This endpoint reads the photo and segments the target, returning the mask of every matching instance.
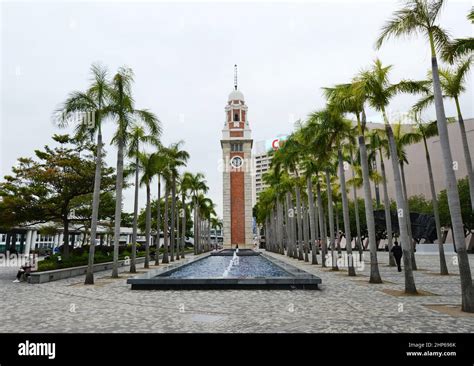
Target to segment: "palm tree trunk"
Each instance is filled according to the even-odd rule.
[[[289,190],[286,194],[286,216],[287,238],[287,256],[291,257],[292,255],[293,231],[293,219],[292,200],[291,193]]]
[[[159,173],[158,176],[158,184],[157,191],[158,189],[157,204],[157,239],[156,248],[155,261],[155,265],[158,266],[159,265],[160,245],[161,239],[160,235],[161,229],[161,177]]]
[[[137,145],[137,148],[135,162],[135,176],[134,199],[134,213],[133,217],[132,240],[132,249],[130,265],[130,273],[136,273],[136,249],[137,237],[138,215],[138,210],[139,188],[139,161],[138,152],[139,150]]]
[[[411,220],[408,199],[408,194],[407,190],[404,170],[404,166],[403,162],[400,162],[400,168],[402,184],[402,192],[404,196],[405,200],[405,204],[404,213],[406,213],[406,217],[408,233],[409,238],[410,242],[411,253],[412,267],[413,270],[417,270],[417,267],[415,257],[415,242],[412,235]]]
[[[85,284],[94,284],[94,279],[93,270],[95,251],[95,245],[97,233],[98,217],[100,198],[101,175],[102,163],[102,134],[99,129],[97,138],[96,159],[95,157],[96,162],[93,197],[92,206],[91,231],[90,236],[91,241],[89,249],[88,265],[85,280]]]
[[[270,251],[271,230],[270,223],[270,215],[271,215],[270,213],[266,216],[265,221],[265,249],[266,251]]]
[[[278,244],[278,253],[282,254],[283,253],[284,254],[283,246],[284,246],[283,242],[284,240],[284,236],[283,215],[283,207],[282,203],[278,198],[277,202],[277,206],[278,224],[278,233],[279,237]]]
[[[176,200],[176,179],[173,174],[171,178],[172,179],[171,196],[171,214],[170,235],[170,253],[171,263],[175,260],[174,256],[176,239],[175,230],[175,222]]]
[[[440,275],[447,275],[449,274],[446,261],[444,250],[439,213],[438,203],[436,195],[430,155],[429,152],[425,136],[423,136],[423,140],[425,149],[426,161],[427,163],[431,194],[432,200],[433,211],[435,219],[436,229],[438,241],[439,254],[440,262]]]
[[[474,213],[474,174],[472,162],[468,144],[466,131],[464,122],[460,107],[459,101],[456,96],[455,100],[458,117],[458,121],[460,129],[461,134],[461,138],[465,160],[468,177],[469,190],[470,194],[471,208]]]
[[[301,208],[301,197],[300,190],[298,184],[295,185],[296,201],[296,208],[298,232],[297,249],[297,256],[298,260],[303,260],[303,253],[302,249],[303,235],[302,221]]]
[[[210,217],[209,216],[208,223],[208,251],[211,251],[212,249],[212,243],[211,236],[212,226]]]
[[[147,182],[146,187],[146,214],[145,237],[146,240],[145,245],[145,257],[144,268],[149,268],[150,243],[151,235],[151,197],[150,186],[149,182]]]
[[[383,151],[379,150],[381,163],[382,182],[383,186],[384,200],[384,207],[386,223],[386,228],[388,245],[389,255],[389,266],[393,267],[396,265],[394,256],[392,252],[393,240],[392,224],[391,219],[390,200],[389,200],[387,183],[385,167],[382,152]]]
[[[209,249],[209,234],[208,236],[209,230],[209,222],[206,218],[203,223],[204,233],[205,251],[206,253]]]
[[[375,181],[374,184],[375,199],[376,203],[376,208],[378,209],[380,206],[380,191],[379,186],[377,181]],[[374,154],[373,165],[373,169],[376,173],[378,171],[377,168],[377,162]]]
[[[404,199],[398,160],[399,162],[396,144],[394,138],[392,129],[386,117],[384,111],[385,127],[388,140],[392,165],[395,187],[398,217],[401,245],[402,246],[404,266],[405,284],[405,292],[415,294],[417,293],[412,269],[411,252],[411,248],[412,246],[409,239],[405,208],[405,197]]]
[[[338,211],[338,207],[337,202],[333,202],[333,204],[335,211],[335,216],[336,228],[336,232],[335,230],[337,240],[336,241],[336,247],[338,255],[339,257],[342,253],[342,252],[340,244],[342,239],[341,240],[342,237],[340,229]]]
[[[180,233],[180,228],[179,211],[180,213],[179,207],[176,207],[176,211],[175,215],[176,221],[176,260],[179,260],[180,258],[180,246],[181,242]],[[176,203],[177,204],[178,200]]]
[[[123,178],[124,152],[124,143],[123,138],[120,138],[118,142],[117,157],[116,185],[116,200],[114,221],[114,244],[113,261],[112,278],[118,278],[118,268],[119,248],[120,232],[121,224],[122,202]]]
[[[459,196],[455,174],[452,168],[453,161],[451,153],[448,133],[440,83],[439,74],[434,44],[432,36],[430,34],[431,40],[433,85],[438,129],[442,151],[447,191],[448,204],[450,212],[454,240],[456,245],[461,282],[462,298],[462,310],[466,312],[474,312],[474,290],[468,257],[466,248]]]
[[[289,251],[288,246],[289,246],[290,236],[290,231],[288,212],[288,192],[286,192],[285,195],[285,199],[283,203],[283,215],[285,232],[285,236],[283,245],[284,247],[283,255],[288,255]]]
[[[312,264],[318,264],[317,253],[318,251],[316,243],[318,228],[318,223],[316,219],[315,211],[314,198],[313,190],[312,181],[311,177],[307,177],[307,192],[309,204],[309,213],[310,233],[310,237],[312,260]]]
[[[280,252],[280,218],[278,206],[278,201],[275,202],[274,213],[274,221],[275,225],[274,228],[275,236],[275,240],[273,250],[276,254]]]
[[[267,250],[271,252],[273,251],[273,240],[274,242],[273,233],[274,235],[273,230],[273,208],[272,208],[269,213],[268,222],[268,231],[267,246]]]
[[[186,208],[185,197],[186,196],[182,195],[182,213],[181,217],[182,223],[182,231],[181,246],[182,244],[181,258],[184,259],[185,257],[185,250],[186,230]]]
[[[266,216],[265,219],[265,224],[263,224],[264,228],[265,236],[265,250],[268,250],[268,239],[270,236],[270,229],[268,223],[268,216]]]
[[[198,222],[197,203],[196,198],[193,198],[193,224],[194,244],[194,253],[196,256],[199,252],[198,243],[199,245],[198,234]]]
[[[164,222],[163,226],[164,244],[164,250],[163,254],[162,263],[169,263],[168,249],[169,241],[169,231],[168,233],[169,227],[168,221],[169,219],[168,210],[169,202],[168,204],[169,198],[169,186],[168,182],[166,182],[165,187],[164,208]]]
[[[200,253],[201,253],[205,252],[205,248],[204,231],[204,219],[199,216],[199,243]]]
[[[196,250],[196,254],[200,254],[201,253],[200,246],[200,232],[199,228],[200,222],[199,214],[199,210],[198,205],[196,200],[195,205],[195,210],[194,208],[195,216],[195,238],[196,244],[195,242]]]
[[[285,251],[286,235],[287,234],[285,228],[285,202],[283,198],[280,202],[281,214],[281,235],[282,237],[280,250],[280,254],[285,255]]]
[[[275,252],[277,252],[278,254],[280,245],[282,239],[280,233],[281,235],[280,226],[280,214],[279,201],[277,198],[275,201],[275,225],[276,233]]]
[[[324,210],[322,201],[320,181],[318,176],[317,187],[317,199],[318,205],[319,221],[320,233],[321,247],[322,267],[326,267],[327,244],[327,237],[325,229],[324,214]]]
[[[297,259],[298,257],[298,220],[297,211],[298,209],[296,203],[296,196],[294,202],[292,200],[293,221],[292,219],[293,225],[292,224],[293,236],[292,253],[291,257]]]
[[[346,251],[348,262],[348,276],[356,276],[354,265],[352,251],[352,242],[349,211],[349,206],[346,189],[346,185],[342,153],[340,147],[338,149],[339,175],[340,173],[340,188],[342,199],[342,203],[344,223],[344,227],[346,242]]]
[[[363,132],[358,137],[358,141],[363,179],[364,195],[365,213],[369,239],[370,261],[370,276],[369,283],[383,283],[379,272],[377,254],[377,247],[375,229],[375,225],[373,205],[369,176],[369,171],[367,154],[367,150],[365,142],[365,138]],[[365,125],[365,112],[363,112],[363,122]]]
[[[210,216],[207,221],[207,234],[208,238],[207,239],[207,251],[210,251],[211,249],[211,225]]]
[[[359,258],[361,262],[363,258],[363,247],[361,237],[361,236],[359,209],[357,191],[356,183],[355,185],[354,183],[353,188],[354,207],[356,223],[357,236],[356,241],[356,245],[359,251]],[[352,179],[355,183],[355,174],[354,169],[351,169],[352,175]],[[351,152],[351,162],[352,166],[354,166],[354,162],[352,153],[352,149]]]
[[[302,205],[303,225],[303,240],[304,260],[305,262],[309,262],[308,248],[309,238],[309,234],[308,211],[305,204],[304,200],[302,200]]]
[[[338,270],[337,259],[335,252],[335,240],[334,217],[333,207],[332,194],[332,189],[330,179],[330,174],[327,169],[325,172],[327,191],[326,190],[328,202],[328,213],[330,244],[332,264],[332,270]]]

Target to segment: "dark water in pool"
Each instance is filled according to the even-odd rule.
[[[241,278],[264,277],[290,277],[288,273],[265,258],[260,256],[241,256],[237,265],[233,265],[226,278]],[[169,274],[164,276],[172,278],[223,278],[224,272],[228,267],[232,257],[228,256],[210,256],[185,266]]]

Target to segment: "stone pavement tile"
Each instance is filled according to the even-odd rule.
[[[126,282],[125,268],[121,268],[121,278],[112,280],[108,272],[97,273],[97,284],[93,286],[82,286],[83,278],[79,277],[37,285],[11,283],[17,269],[0,268],[0,305],[6,315],[0,324],[0,332],[227,332],[325,332],[332,333],[349,332],[353,333],[372,332],[474,332],[474,321],[473,317],[461,317],[434,309],[433,305],[449,304],[460,305],[460,290],[459,276],[434,276],[440,264],[436,256],[417,255],[418,266],[428,271],[415,271],[415,280],[418,289],[435,293],[439,296],[411,296],[395,297],[384,293],[381,289],[404,290],[404,275],[388,265],[388,254],[381,251],[378,255],[380,274],[385,283],[376,285],[368,283],[370,266],[365,261],[365,268],[354,277],[346,276],[342,268],[337,272],[321,269],[321,265],[314,265],[272,253],[267,254],[321,277],[323,282],[319,291],[299,290],[252,290],[248,291],[230,290],[154,291],[131,291]],[[454,274],[458,273],[457,268],[448,260],[449,271]],[[471,267],[474,262],[474,256],[470,255]],[[138,271],[145,271],[141,265]]]

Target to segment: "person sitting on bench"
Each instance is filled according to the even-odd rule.
[[[16,276],[16,280],[12,281],[16,283],[17,283],[21,281],[22,280],[26,281],[31,272],[31,268],[32,268],[29,262],[26,262],[19,270]]]

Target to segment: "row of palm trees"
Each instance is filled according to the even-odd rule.
[[[64,127],[74,120],[77,137],[96,139],[96,167],[93,196],[88,267],[85,280],[86,284],[94,284],[93,269],[101,186],[101,170],[104,151],[104,144],[102,131],[104,122],[110,120],[117,126],[111,141],[117,148],[116,183],[115,197],[116,201],[114,222],[113,261],[112,277],[118,278],[119,252],[119,244],[122,209],[122,193],[125,181],[129,175],[134,175],[134,203],[130,273],[136,273],[136,245],[138,232],[139,192],[140,185],[146,187],[145,263],[145,268],[149,268],[151,240],[152,236],[151,219],[151,184],[156,177],[158,193],[155,266],[159,264],[160,235],[162,231],[164,240],[162,263],[166,263],[184,258],[186,231],[186,209],[190,204],[194,213],[194,249],[196,254],[210,249],[210,230],[219,224],[217,220],[213,201],[204,196],[208,189],[203,173],[180,172],[189,158],[189,153],[182,149],[182,141],[165,146],[160,143],[161,124],[155,114],[145,109],[137,109],[132,94],[133,73],[130,68],[122,67],[109,81],[107,69],[98,63],[91,66],[92,80],[91,84],[85,92],[76,91],[70,94],[58,111],[60,116],[59,125]],[[164,214],[160,213],[160,201],[164,199]],[[161,183],[165,183],[164,198],[161,197]],[[154,152],[150,153],[144,148],[154,148]],[[130,159],[130,165],[125,164],[126,158]],[[189,196],[192,202],[186,202]]]
[[[447,124],[444,108],[444,98],[451,98],[455,102],[467,169],[471,200],[474,209],[474,180],[467,139],[458,96],[463,92],[466,75],[471,65],[472,41],[465,42],[461,52],[453,46],[458,40],[452,42],[437,22],[443,4],[443,0],[409,0],[383,28],[376,44],[378,49],[391,37],[424,35],[431,49],[431,70],[427,81],[403,80],[393,84],[390,80],[391,66],[384,66],[379,59],[347,83],[323,88],[327,103],[326,107],[311,114],[307,121],[298,125],[296,130],[287,140],[282,148],[274,153],[271,171],[263,178],[270,187],[261,194],[257,207],[257,220],[266,227],[267,249],[309,262],[309,251],[314,265],[318,263],[318,254],[321,254],[321,265],[326,268],[328,258],[334,271],[338,269],[336,250],[340,251],[341,232],[334,220],[334,199],[340,199],[342,206],[349,276],[355,275],[352,251],[348,197],[347,189],[352,185],[354,204],[357,204],[357,187],[362,184],[370,255],[370,283],[382,283],[377,258],[377,248],[373,201],[370,181],[382,182],[389,251],[392,245],[392,227],[384,159],[390,158],[393,175],[399,232],[404,264],[405,292],[412,294],[417,293],[413,271],[416,267],[404,168],[409,160],[404,148],[411,143],[423,141],[439,246],[440,274],[448,274],[443,248],[437,200],[427,139],[437,133],[440,140],[453,237],[456,245],[462,289],[462,311],[474,312],[474,290],[465,242],[459,197],[448,135]],[[413,108],[413,126],[407,127],[390,119],[387,111],[393,97],[401,93],[422,95]],[[379,112],[384,122],[384,128],[367,131],[366,111],[368,107]],[[436,122],[425,123],[421,118],[421,113],[432,101],[436,109]],[[456,62],[454,67],[438,68],[438,55],[441,51],[445,60]],[[357,229],[356,248],[362,253],[358,212],[356,208],[356,221]],[[371,169],[371,159],[379,158],[381,174]],[[350,165],[352,178],[346,182],[345,172]],[[355,124],[346,118],[350,116],[356,120]],[[323,203],[323,192],[327,199],[327,204]],[[389,264],[395,264],[392,257]]]

